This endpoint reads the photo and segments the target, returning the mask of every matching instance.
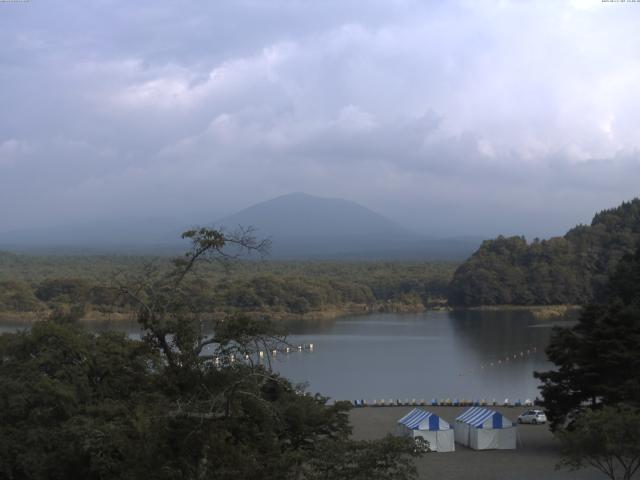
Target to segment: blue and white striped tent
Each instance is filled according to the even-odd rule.
[[[456,421],[460,421],[478,428],[508,428],[514,426],[514,424],[500,413],[496,411],[480,407],[472,407],[456,418]]]
[[[454,426],[455,438],[456,442],[474,449],[516,449],[516,424],[505,417],[499,412],[485,408],[479,407],[472,407],[464,412],[456,418]]]
[[[417,408],[415,408],[402,418],[398,420],[398,432],[402,435],[409,436],[414,438],[420,437],[428,441],[431,450],[441,452],[454,451],[454,441],[453,430],[448,422],[433,413]]]

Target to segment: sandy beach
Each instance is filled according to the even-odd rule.
[[[416,460],[421,479],[440,479],[521,480],[566,479],[594,480],[605,478],[601,473],[593,469],[571,472],[567,470],[555,470],[559,457],[558,446],[547,425],[518,425],[518,446],[516,450],[496,450],[476,451],[456,444],[456,452],[444,453],[429,453]],[[350,415],[353,428],[353,436],[357,439],[373,439],[382,437],[388,433],[395,433],[396,421],[415,407],[367,407],[353,409]],[[450,423],[467,408],[463,407],[429,407],[422,407],[435,413]],[[491,407],[514,421],[526,409],[523,407]]]

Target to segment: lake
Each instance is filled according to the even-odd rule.
[[[288,326],[291,333],[289,341],[294,344],[314,344],[314,350],[277,355],[273,364],[275,369],[295,382],[308,382],[308,389],[338,399],[408,399],[454,398],[498,400],[535,398],[539,392],[532,372],[549,369],[552,365],[546,360],[544,349],[548,343],[553,325],[570,323],[570,319],[553,322],[536,320],[530,312],[519,310],[485,311],[462,310],[443,312],[428,312],[413,314],[377,314],[343,317],[335,320],[291,322]],[[135,324],[114,322],[109,324],[90,324],[93,330],[99,331],[111,328],[127,331],[132,337],[137,333]],[[0,332],[14,330],[22,324],[2,322]]]
[[[416,314],[378,314],[340,318],[334,321],[314,324],[297,323],[291,326],[293,342],[314,343],[314,352],[297,352],[286,358],[279,357],[275,365],[278,370],[295,381],[309,381],[309,391],[319,392],[337,399],[414,399],[449,398],[513,400],[536,397],[538,383],[533,377],[533,372],[551,368],[544,353],[554,324],[571,324],[569,318],[559,322],[538,321],[527,311],[468,311],[428,312]]]

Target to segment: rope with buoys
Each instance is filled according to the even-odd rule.
[[[279,354],[289,356],[290,354],[304,352],[314,352],[316,346],[312,343],[308,344],[302,344],[295,346],[289,346],[268,350],[259,350],[252,355],[248,354],[242,355],[238,353],[234,353],[227,355],[217,355],[212,358],[212,362],[214,366],[219,367],[225,362],[233,364],[237,361],[243,361],[250,364],[256,358],[259,364],[264,363],[267,355],[274,359]]]
[[[469,369],[464,372],[458,373],[458,376],[462,376],[475,374],[478,370],[485,370],[502,366],[512,363],[516,361],[525,359],[538,353],[538,348],[534,346],[516,352],[512,354],[509,354],[503,357],[495,358],[492,360],[480,364],[478,367]]]

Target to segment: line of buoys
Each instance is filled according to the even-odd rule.
[[[512,360],[516,360],[521,359],[537,352],[537,347],[532,347],[525,350],[524,349],[518,352],[511,354],[483,363],[479,365],[479,370],[483,370],[494,367],[503,365],[508,363]],[[471,375],[476,373],[476,369],[471,368],[464,372],[459,372],[458,375],[459,376]]]
[[[358,399],[351,402],[355,407],[363,407],[370,406],[374,407],[395,406],[450,406],[459,407],[482,406],[525,407],[533,406],[534,402],[527,398],[523,403],[520,399],[512,402],[506,397],[503,402],[499,402],[494,398],[490,400],[483,399],[479,400],[459,399],[439,399],[433,398],[430,402],[426,402],[425,399],[417,400],[414,398],[410,400],[408,398],[404,400],[398,399],[392,399],[388,400],[382,399],[378,400],[374,399],[371,403],[364,399]]]
[[[262,363],[267,355],[274,357],[279,353],[289,354],[293,352],[305,352],[303,351],[313,352],[315,347],[312,343],[309,344],[303,344],[293,347],[288,346],[280,349],[260,350],[257,353],[258,362]],[[222,362],[227,359],[230,364],[234,363],[238,360],[242,359],[246,362],[251,361],[251,355],[247,354],[243,355],[230,354],[227,356],[217,356],[213,357],[213,365],[220,368]]]

